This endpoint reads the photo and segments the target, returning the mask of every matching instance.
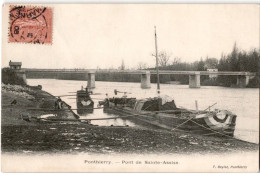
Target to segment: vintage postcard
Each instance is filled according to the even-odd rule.
[[[2,8],[2,43],[1,120],[1,172],[244,172],[259,172],[259,62],[260,58],[259,43],[259,4],[4,4]]]

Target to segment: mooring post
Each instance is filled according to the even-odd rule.
[[[95,72],[94,71],[90,71],[89,73],[88,71],[88,80],[87,87],[90,88],[95,88]]]
[[[199,101],[195,100],[195,105],[197,113],[198,111],[198,102]]]
[[[237,78],[237,87],[242,88],[246,88],[247,84],[248,85],[250,77],[249,74],[249,72],[246,72],[245,75],[238,75]]]
[[[150,81],[150,71],[144,71],[146,72],[142,72],[141,75],[141,88],[144,89],[151,88]]]
[[[194,74],[190,74],[189,77],[189,88],[200,88],[200,72],[194,72]]]

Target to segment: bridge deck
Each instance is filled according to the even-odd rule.
[[[27,72],[46,72],[51,73],[55,72],[60,73],[94,73],[92,72],[101,73],[111,73],[130,74],[145,74],[146,72],[150,72],[150,74],[156,74],[156,70],[123,70],[125,71],[119,70],[104,70],[86,69],[31,69],[27,68],[23,69]],[[179,71],[165,70],[161,70],[160,69],[159,74],[172,75],[170,74],[187,75],[199,74],[202,75],[213,75],[211,74],[220,75],[234,75],[239,76],[237,75],[246,76],[255,76],[256,74],[257,73],[247,72],[239,72],[221,71],[214,72],[204,71]]]

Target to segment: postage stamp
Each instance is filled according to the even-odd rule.
[[[48,44],[52,44],[52,19],[53,15],[52,10],[51,8],[42,7],[24,6],[15,6],[11,5],[10,7],[9,14],[9,33],[8,40],[9,42],[30,43]]]

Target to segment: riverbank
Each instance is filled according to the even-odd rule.
[[[193,134],[180,131],[171,132],[165,130],[152,128],[144,124],[139,125],[139,127],[117,126],[96,126],[78,121],[56,121],[43,123],[39,122],[29,122],[22,119],[21,114],[28,115],[37,117],[46,114],[53,114],[53,111],[36,111],[31,109],[36,108],[54,109],[54,102],[57,100],[52,95],[35,87],[17,86],[12,86],[2,85],[2,152],[37,153],[75,153],[79,152],[94,153],[143,153],[179,153],[177,154],[201,153],[205,154],[210,153],[241,152],[258,150],[258,144],[250,143],[230,138],[220,138]],[[76,119],[75,115],[70,111],[58,111],[56,118],[63,119]],[[10,104],[16,98],[17,104],[12,106]]]
[[[1,120],[2,126],[11,125],[36,125],[33,123],[29,123],[23,119],[27,118],[31,118],[35,117],[38,118],[46,114],[52,114],[55,112],[56,116],[55,118],[60,119],[77,119],[77,115],[70,111],[59,111],[57,112],[51,110],[54,110],[55,101],[58,99],[47,92],[41,90],[41,88],[36,86],[35,87],[29,86],[12,85],[8,85],[2,84],[2,103]],[[64,104],[64,109],[68,109],[70,107],[66,104]],[[40,111],[34,109],[45,109]]]
[[[45,124],[30,126],[26,125],[14,126],[2,126],[2,152],[35,153],[70,153],[70,154],[79,152],[100,154],[119,153],[133,153],[142,154],[169,153],[184,154],[199,153],[203,154],[214,153],[230,153],[252,151],[257,151],[259,145],[228,138],[207,137],[188,133],[174,132],[174,133],[162,130],[154,130],[129,127],[101,127],[80,123],[58,123]]]

